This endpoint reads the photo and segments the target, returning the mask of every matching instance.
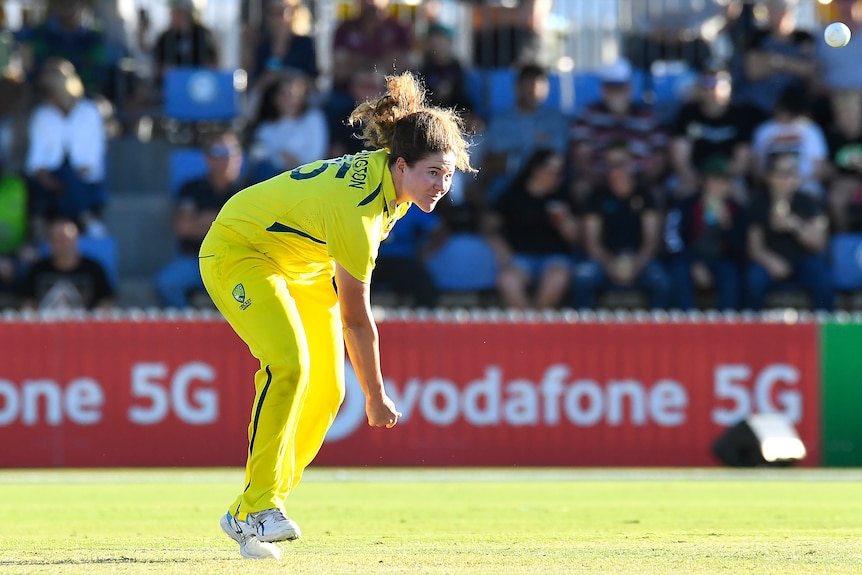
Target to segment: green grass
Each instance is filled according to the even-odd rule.
[[[0,499],[6,506],[5,518],[0,524],[0,573],[101,574],[373,573],[496,574],[549,573],[806,573],[862,573],[862,472],[855,470],[463,470],[311,470],[288,502],[289,514],[302,525],[304,539],[284,546],[281,562],[241,560],[237,545],[220,532],[217,522],[242,482],[242,470],[0,471]]]

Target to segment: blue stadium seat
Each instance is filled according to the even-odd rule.
[[[114,287],[118,286],[119,276],[118,247],[116,239],[111,236],[94,237],[84,235],[79,237],[78,242],[79,249],[82,254],[95,260],[101,264],[105,271],[110,284]]]
[[[490,246],[481,236],[473,234],[455,234],[437,251],[430,256],[426,263],[427,267],[439,290],[446,292],[477,292],[496,289],[497,263],[495,254]]]
[[[831,253],[834,286],[836,290],[843,291],[856,290],[862,288],[862,234],[837,234],[832,238],[830,247]]]
[[[165,72],[164,85],[164,114],[168,118],[180,121],[232,121],[239,115],[239,91],[235,84],[233,71],[196,68],[172,68]]]
[[[176,196],[179,190],[184,183],[192,179],[203,177],[207,172],[207,166],[204,152],[199,148],[176,148],[170,151],[169,162],[169,187],[171,196]]]

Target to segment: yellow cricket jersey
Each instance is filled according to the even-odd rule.
[[[309,163],[247,188],[234,195],[224,206],[215,220],[216,224],[225,226],[244,237],[252,247],[272,258],[288,271],[299,276],[334,272],[335,261],[361,282],[369,282],[380,243],[388,234],[397,220],[405,214],[411,204],[407,202],[396,206],[394,186],[388,164],[389,155],[384,149]]]

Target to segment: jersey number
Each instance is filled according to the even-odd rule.
[[[325,171],[331,166],[338,166],[338,170],[335,175],[335,178],[343,180],[352,164],[346,161],[342,158],[337,159],[324,161],[321,165],[307,172],[301,172],[302,166],[295,169],[290,172],[290,177],[295,180],[303,180],[312,178],[319,175]]]

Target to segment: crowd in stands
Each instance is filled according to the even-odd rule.
[[[427,24],[419,28],[394,16],[387,0],[357,0],[354,15],[339,22],[331,45],[332,69],[323,83],[309,7],[301,0],[263,0],[259,22],[243,18],[241,65],[249,76],[241,122],[209,129],[199,140],[206,170],[171,192],[177,255],[152,278],[154,292],[164,307],[186,308],[202,286],[195,256],[207,227],[226,200],[241,188],[316,159],[358,152],[362,144],[345,120],[356,104],[381,93],[384,74],[411,69],[422,77],[433,103],[457,109],[475,136],[474,159],[479,175],[458,178],[447,201],[432,215],[412,209],[381,247],[373,286],[409,305],[433,308],[447,290],[491,294],[494,305],[522,309],[597,308],[613,292],[633,293],[649,309],[762,310],[776,289],[804,293],[811,309],[834,310],[836,305],[831,239],[862,228],[862,41],[837,50],[796,25],[796,0],[727,1],[726,28],[737,48],[722,59],[701,53],[691,65],[692,84],[662,103],[655,100],[648,65],[622,56],[596,70],[597,97],[570,113],[548,101],[554,74],[542,57],[540,23],[550,10],[551,0],[530,0],[502,13],[495,26],[487,9],[476,13],[472,62],[455,55],[456,30],[435,19],[434,1],[427,4]],[[104,182],[111,125],[159,106],[165,75],[175,67],[218,68],[223,57],[215,34],[198,19],[192,0],[168,0],[171,21],[150,46],[143,46],[148,20],[140,18],[137,50],[148,53],[152,76],[130,78],[118,63],[125,53],[95,26],[86,0],[48,0],[44,19],[13,32],[22,70],[0,78],[0,288],[15,305],[36,309],[63,307],[94,309],[111,305],[117,290],[115,272],[84,248],[109,234],[101,216],[112,197]],[[478,68],[511,69],[512,108],[492,111],[470,85],[470,74]],[[862,34],[862,4],[856,0],[833,0],[838,18]]]

